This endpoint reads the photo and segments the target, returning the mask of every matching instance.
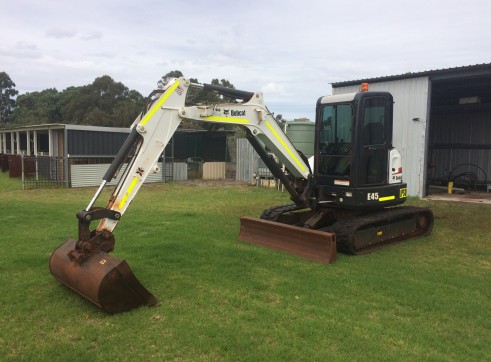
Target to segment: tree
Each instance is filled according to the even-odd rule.
[[[157,83],[158,88],[163,88],[170,80],[174,78],[178,78],[183,76],[183,74],[181,71],[177,70],[173,71],[171,71],[164,75]]]
[[[114,81],[110,76],[104,75],[104,76],[96,78],[92,84],[76,88],[66,89],[71,93],[62,104],[61,108],[64,122],[68,123],[79,124],[103,126],[128,127],[134,120],[143,108],[145,101],[142,95],[138,92],[134,90],[129,90],[123,83]]]
[[[27,125],[49,123],[58,123],[62,121],[59,104],[60,98],[60,93],[55,88],[51,88],[38,92],[26,93],[17,97],[16,106],[13,112],[12,117],[13,122],[17,124]]]
[[[21,125],[49,123],[56,123],[79,124],[98,126],[128,127],[142,110],[146,101],[141,94],[134,90],[129,90],[124,84],[115,81],[110,77],[105,75],[95,79],[92,84],[78,87],[70,87],[61,92],[54,89],[47,89],[40,92],[27,93],[18,97],[12,117],[15,123]]]
[[[0,72],[0,123],[6,123],[11,121],[11,117],[12,111],[15,106],[15,99],[12,99],[19,93],[15,88],[15,84],[6,72]]]

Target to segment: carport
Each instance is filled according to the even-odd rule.
[[[491,146],[491,68],[489,64],[480,66],[467,67],[447,73],[435,74],[430,77],[431,95],[428,155],[428,186],[447,186],[449,182],[453,182],[454,186],[470,190],[491,191]]]

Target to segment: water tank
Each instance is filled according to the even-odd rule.
[[[314,155],[315,124],[315,123],[306,118],[301,118],[291,121],[287,121],[284,125],[284,130],[286,134],[297,150],[301,151],[304,155],[308,158]]]

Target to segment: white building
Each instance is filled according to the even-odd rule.
[[[394,125],[393,146],[400,150],[403,156],[403,168],[409,195],[422,197],[426,196],[430,185],[445,184],[449,181],[459,184],[472,184],[476,188],[485,189],[491,178],[491,63],[486,64],[428,71],[334,83],[332,85],[334,95],[359,91],[360,83],[367,82],[371,91],[388,91],[394,96]]]

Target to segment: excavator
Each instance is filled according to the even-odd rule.
[[[121,313],[136,307],[158,305],[158,299],[143,286],[133,273],[127,262],[109,254],[114,250],[115,243],[114,230],[149,174],[158,171],[157,161],[183,119],[239,126],[244,128],[248,140],[274,176],[288,192],[292,203],[266,209],[259,218],[246,216],[241,217],[239,240],[281,250],[321,263],[331,263],[336,260],[337,251],[353,254],[362,254],[405,240],[430,234],[434,223],[434,217],[431,209],[400,205],[407,199],[407,184],[403,182],[401,153],[392,145],[393,109],[393,97],[389,92],[369,92],[364,83],[358,93],[319,97],[316,105],[315,152],[313,159],[308,159],[294,147],[271,112],[266,107],[262,93],[245,91],[208,84],[196,84],[183,77],[170,80],[163,88],[151,93],[144,110],[132,124],[130,133],[105,174],[100,186],[86,208],[76,213],[78,221],[78,238],[69,238],[52,253],[49,263],[50,272],[55,279],[109,313]],[[234,101],[205,105],[186,105],[186,96],[192,88],[215,93]],[[121,177],[105,207],[94,206],[104,187],[121,172]]]

